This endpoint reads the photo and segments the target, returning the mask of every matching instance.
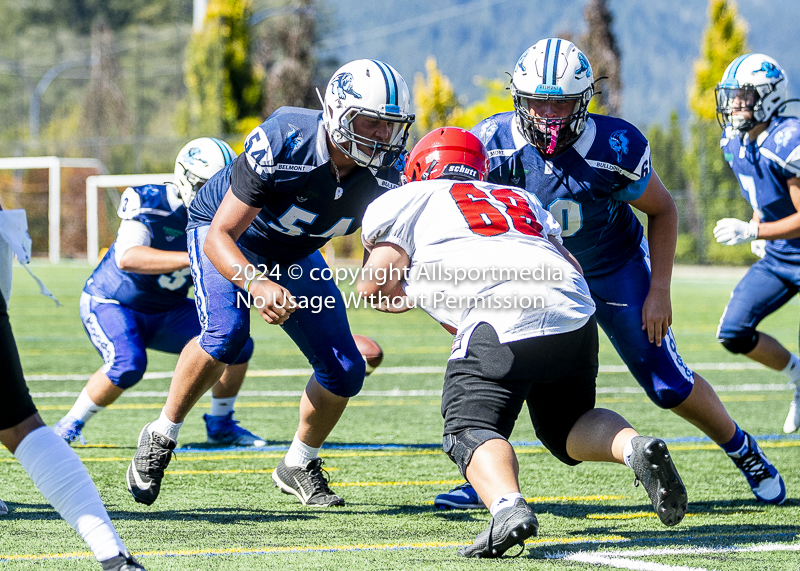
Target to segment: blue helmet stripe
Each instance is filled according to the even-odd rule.
[[[216,138],[210,138],[220,149],[222,151],[226,165],[232,162],[233,158],[227,146],[218,139]]]
[[[556,83],[557,72],[558,60],[558,55],[560,52],[560,45],[562,40],[560,38],[556,43],[554,52],[553,61],[552,84],[555,85]]]
[[[730,67],[730,70],[726,78],[726,82],[731,81],[735,79],[735,75],[744,59],[748,57],[751,54],[744,54],[746,55],[739,56],[733,63]]]
[[[397,84],[394,75],[385,63],[376,60],[372,60],[379,68],[383,74],[386,86],[387,96],[386,104],[397,105]]]
[[[543,68],[543,80],[544,84],[548,84],[547,80],[548,58],[551,44],[552,40],[548,39],[546,44]]]

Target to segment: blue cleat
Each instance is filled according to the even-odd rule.
[[[207,430],[207,442],[212,444],[223,445],[246,446],[260,447],[264,446],[268,443],[262,438],[253,434],[247,430],[239,426],[239,421],[233,420],[233,410],[226,415],[222,416],[213,416],[206,414],[203,415]]]
[[[434,499],[434,506],[439,509],[480,509],[485,507],[472,485],[467,482],[458,486],[446,493],[440,494]]]
[[[85,445],[86,441],[81,431],[85,423],[71,416],[65,416],[54,425],[52,429],[56,435],[63,439],[69,444],[76,441],[80,441],[81,444]]]
[[[747,480],[755,497],[762,502],[770,504],[782,504],[786,498],[786,490],[784,481],[777,470],[765,455],[753,437],[745,432],[746,452],[741,456],[729,454],[730,458],[743,474]]]

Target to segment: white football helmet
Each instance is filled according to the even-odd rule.
[[[753,53],[739,56],[727,67],[720,82],[715,89],[717,119],[723,129],[729,125],[743,134],[760,123],[768,121],[783,110],[788,99],[788,80],[785,72],[774,59],[763,54]],[[746,117],[733,111],[751,111],[750,117]]]
[[[236,158],[236,154],[226,142],[216,138],[204,137],[190,141],[179,152],[175,162],[174,178],[182,201],[188,207],[197,192],[205,182],[225,166],[231,163]]]
[[[409,129],[414,120],[414,115],[410,113],[411,105],[410,93],[406,83],[400,74],[388,64],[375,60],[361,59],[346,64],[336,71],[327,85],[324,97],[319,96],[323,107],[323,120],[329,137],[336,147],[362,167],[390,167],[400,153],[404,151]],[[386,142],[376,140],[357,134],[353,128],[353,119],[360,115],[390,122],[392,129],[390,140]]]
[[[556,37],[541,40],[526,50],[517,61],[512,77],[511,88],[512,97],[522,134],[527,141],[546,155],[551,155],[575,142],[584,130],[590,101],[594,93],[594,76],[587,57],[571,42]],[[529,99],[568,101],[574,100],[573,112],[565,117],[551,118],[536,117],[530,113]]]

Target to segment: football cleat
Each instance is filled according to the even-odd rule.
[[[55,433],[69,444],[79,440],[84,446],[87,442],[81,432],[81,431],[85,423],[71,416],[65,416],[54,425],[52,429]]]
[[[439,509],[476,509],[485,508],[477,493],[470,483],[466,482],[450,490],[449,492],[437,495],[434,501],[434,506]]]
[[[502,509],[491,520],[488,528],[478,535],[473,544],[459,550],[457,554],[462,557],[485,558],[498,558],[514,545],[520,546],[521,550],[516,556],[521,554],[524,549],[524,543],[527,538],[536,535],[538,530],[538,521],[532,510],[523,498],[518,498],[512,507]]]
[[[304,505],[319,507],[344,506],[345,502],[329,488],[326,473],[322,468],[323,462],[321,458],[314,458],[304,467],[291,467],[286,465],[283,458],[273,472],[272,477],[276,487],[280,488],[283,493],[295,495]]]
[[[130,553],[126,552],[107,560],[101,562],[103,571],[146,571],[144,567],[136,561]]]
[[[8,515],[9,511],[9,510],[6,504],[1,500],[0,501],[0,516]]]
[[[126,474],[127,487],[137,502],[150,505],[157,499],[165,470],[169,464],[177,442],[158,432],[149,433],[147,424],[141,431],[137,450]]]
[[[796,388],[794,395],[793,400],[790,404],[789,412],[782,430],[787,434],[795,432],[800,428],[800,388]],[[791,386],[794,387],[793,383]]]
[[[222,416],[213,416],[206,414],[203,415],[207,431],[207,442],[211,444],[222,445],[247,446],[260,447],[264,446],[268,443],[262,438],[253,434],[247,430],[239,426],[239,421],[233,419],[233,410],[226,415]]]
[[[755,497],[762,502],[770,504],[782,504],[786,498],[786,490],[784,481],[776,469],[764,454],[753,437],[745,432],[745,442],[748,450],[741,456],[728,455],[747,480]]]
[[[679,523],[686,514],[688,506],[687,493],[664,441],[656,438],[637,436],[632,439],[633,450],[632,459],[632,465],[635,475],[634,485],[642,484],[647,492],[656,513],[664,525],[673,526]]]

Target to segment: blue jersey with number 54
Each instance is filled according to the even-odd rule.
[[[648,184],[651,173],[649,143],[636,127],[621,119],[591,114],[587,118],[585,130],[574,144],[557,156],[546,159],[522,137],[514,111],[493,115],[476,126],[471,130],[486,146],[490,159],[490,182],[525,189],[531,198],[548,210],[561,225],[564,245],[578,260],[587,276],[597,276],[615,270],[638,252],[643,234],[642,226],[627,203],[640,197]]]
[[[150,275],[127,272],[120,269],[115,260],[116,240],[85,284],[84,291],[95,297],[116,301],[125,306],[144,313],[160,313],[171,309],[184,300],[192,283],[189,268],[162,275]],[[126,189],[123,194],[118,213],[123,220],[134,220],[146,225],[150,235],[150,247],[160,250],[173,251],[187,251],[186,227],[188,218],[186,208],[179,200],[170,200],[166,185],[146,185]]]

